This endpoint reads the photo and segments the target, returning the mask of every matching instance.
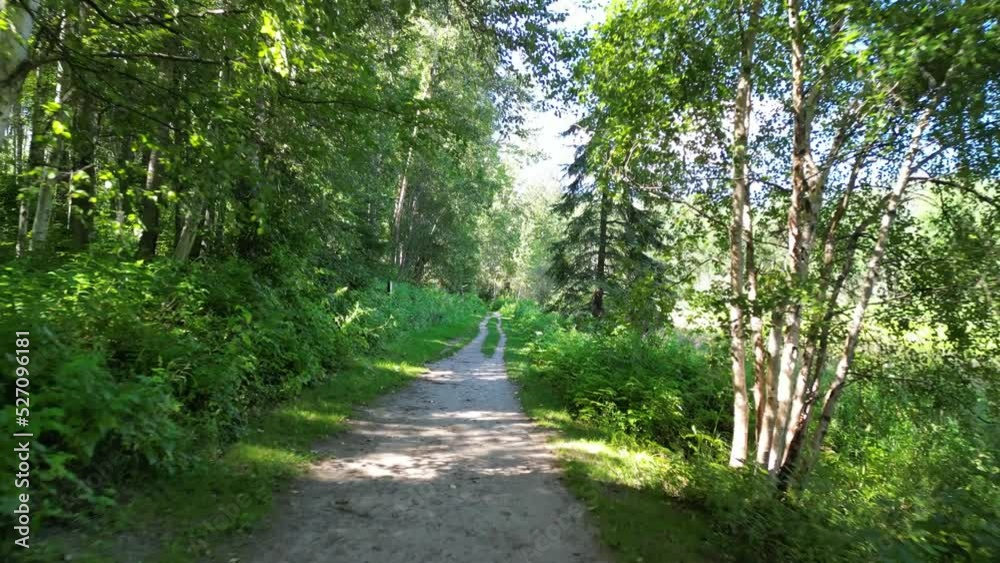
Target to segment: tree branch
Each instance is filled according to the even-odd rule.
[[[982,202],[1000,209],[1000,201],[995,197],[990,196],[981,192],[964,182],[959,182],[937,178],[924,178],[914,180],[958,188],[960,190],[973,196]]]
[[[92,56],[100,58],[125,59],[136,59],[141,58],[195,63],[217,65],[228,64],[229,60],[224,60],[206,59],[198,57],[184,56],[155,52],[140,52],[132,53],[111,52],[97,53]]]

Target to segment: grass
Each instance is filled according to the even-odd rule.
[[[247,435],[212,463],[205,463],[170,477],[147,483],[127,493],[129,499],[100,522],[89,523],[88,530],[53,536],[32,546],[34,561],[64,560],[67,554],[75,561],[94,562],[119,561],[154,561],[164,563],[199,561],[212,558],[211,547],[236,531],[248,529],[270,512],[274,495],[287,487],[316,457],[311,447],[318,441],[345,428],[347,420],[355,409],[384,394],[399,388],[424,371],[423,364],[445,357],[472,339],[478,331],[479,316],[471,316],[461,322],[407,334],[386,345],[379,356],[360,360],[352,367],[307,390],[300,397],[280,405],[249,427]]]
[[[487,334],[482,344],[481,350],[483,355],[488,358],[491,358],[494,354],[500,338],[499,327],[499,317],[491,317],[487,326]]]
[[[507,342],[505,357],[508,373],[519,385],[522,404],[525,410],[537,423],[554,431],[552,439],[566,476],[566,484],[586,505],[598,527],[603,542],[615,552],[619,562],[671,563],[697,563],[728,560],[711,544],[718,540],[704,514],[681,505],[679,495],[687,479],[688,467],[680,455],[655,445],[641,444],[626,436],[574,420],[556,392],[545,381],[531,374],[526,347],[531,336],[517,332],[517,323],[509,323],[506,330]]]

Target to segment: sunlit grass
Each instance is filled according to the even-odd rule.
[[[681,562],[697,563],[724,559],[712,544],[715,539],[710,525],[698,511],[686,510],[676,498],[688,480],[688,467],[680,455],[655,445],[637,443],[629,437],[583,423],[573,418],[556,390],[529,369],[526,347],[533,335],[517,333],[515,322],[505,325],[508,340],[505,355],[508,373],[519,385],[522,404],[529,415],[540,425],[555,431],[552,442],[564,469],[568,486],[587,506],[598,526],[602,540],[615,551],[620,562],[672,563]]]
[[[492,358],[499,342],[500,334],[498,326],[500,320],[496,317],[491,317],[488,322],[487,327],[487,334],[482,344],[481,350],[483,355],[488,358]]]

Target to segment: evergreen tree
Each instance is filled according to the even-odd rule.
[[[574,161],[566,170],[569,181],[559,201],[553,207],[554,212],[565,218],[566,227],[562,238],[553,243],[553,255],[550,273],[559,288],[556,298],[562,308],[579,311],[586,305],[593,317],[600,318],[608,313],[609,303],[623,305],[628,299],[629,292],[636,282],[662,269],[655,254],[664,248],[660,237],[661,226],[654,199],[649,192],[636,185],[629,171],[642,168],[641,162],[632,159],[614,142],[612,125],[599,114],[593,114],[576,125],[569,133],[588,132],[590,140],[578,148]],[[610,312],[617,317],[624,316],[625,309]]]

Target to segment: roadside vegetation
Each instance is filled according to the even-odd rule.
[[[496,317],[491,317],[488,322],[487,327],[487,333],[481,347],[481,351],[485,357],[490,358],[494,356],[500,337],[499,326],[500,320]]]
[[[188,310],[188,324],[200,323],[205,333],[166,329],[159,308],[150,307],[151,317],[133,316],[129,340],[100,340],[87,371],[71,360],[84,353],[61,342],[38,340],[66,354],[63,366],[54,354],[46,355],[53,377],[37,376],[37,403],[62,407],[44,418],[39,430],[53,446],[44,452],[36,491],[46,502],[39,524],[40,540],[30,553],[40,562],[71,556],[75,560],[197,561],[210,556],[215,545],[233,531],[244,530],[268,513],[274,493],[284,490],[315,456],[313,445],[340,430],[355,408],[402,385],[420,373],[425,365],[471,340],[486,309],[478,298],[453,296],[443,292],[399,284],[389,296],[379,288],[330,296],[329,306],[342,301],[341,314],[329,309],[317,318],[329,320],[323,333],[285,333],[291,325],[277,321],[296,311],[284,306],[268,312],[253,307],[249,323],[234,334],[212,333],[221,320],[202,317],[203,306]],[[241,404],[230,395],[183,394],[166,385],[138,391],[119,381],[128,379],[108,361],[127,343],[130,349],[159,349],[151,365],[204,365],[185,374],[195,382],[218,376],[219,367],[236,362],[249,368],[215,388],[223,392],[263,369],[278,370],[271,386],[248,387],[244,394],[253,399]],[[239,342],[228,353],[191,355],[191,342],[211,342],[212,337]],[[315,361],[316,371],[281,363],[284,353],[272,344],[285,335],[284,345],[295,352],[296,361]],[[119,313],[103,299],[92,304],[109,316],[92,321],[110,323]],[[125,441],[143,424],[143,450]],[[56,472],[47,456],[74,453]],[[49,322],[72,326],[48,310]],[[219,408],[223,403],[234,418],[223,419]],[[298,329],[308,328],[301,310]],[[177,359],[163,354],[166,350],[178,350]],[[72,403],[64,393],[68,386],[73,388]],[[147,404],[169,406],[161,409],[142,408]],[[140,369],[143,365],[133,361],[129,369]],[[95,289],[92,298],[99,299],[103,292]],[[73,377],[69,383],[55,377]]]
[[[599,22],[575,36],[569,56],[572,78],[563,92],[582,110],[569,132],[578,147],[550,217],[530,215],[545,244],[520,247],[527,264],[510,278],[514,297],[531,297],[549,315],[513,302],[503,311],[527,406],[540,418],[565,429],[562,446],[577,490],[592,500],[604,534],[626,559],[668,560],[674,534],[692,532],[676,544],[709,547],[707,560],[773,561],[992,561],[1000,557],[1000,365],[998,361],[1000,272],[1000,166],[995,110],[999,93],[997,2],[627,1],[610,3]],[[543,264],[545,282],[521,286]],[[592,442],[574,438],[581,427]],[[632,520],[647,508],[657,515]]]
[[[996,526],[1000,496],[995,461],[987,451],[971,454],[991,428],[964,415],[899,408],[900,394],[870,384],[849,399],[837,429],[840,437],[804,486],[779,495],[766,469],[751,468],[736,473],[728,467],[728,440],[733,429],[729,410],[726,344],[722,336],[667,329],[644,335],[626,328],[580,331],[562,315],[543,312],[531,302],[511,301],[502,308],[508,338],[506,356],[509,373],[518,382],[525,410],[542,425],[558,430],[554,441],[572,487],[592,511],[604,540],[625,561],[886,561],[993,560],[1000,547]]]

